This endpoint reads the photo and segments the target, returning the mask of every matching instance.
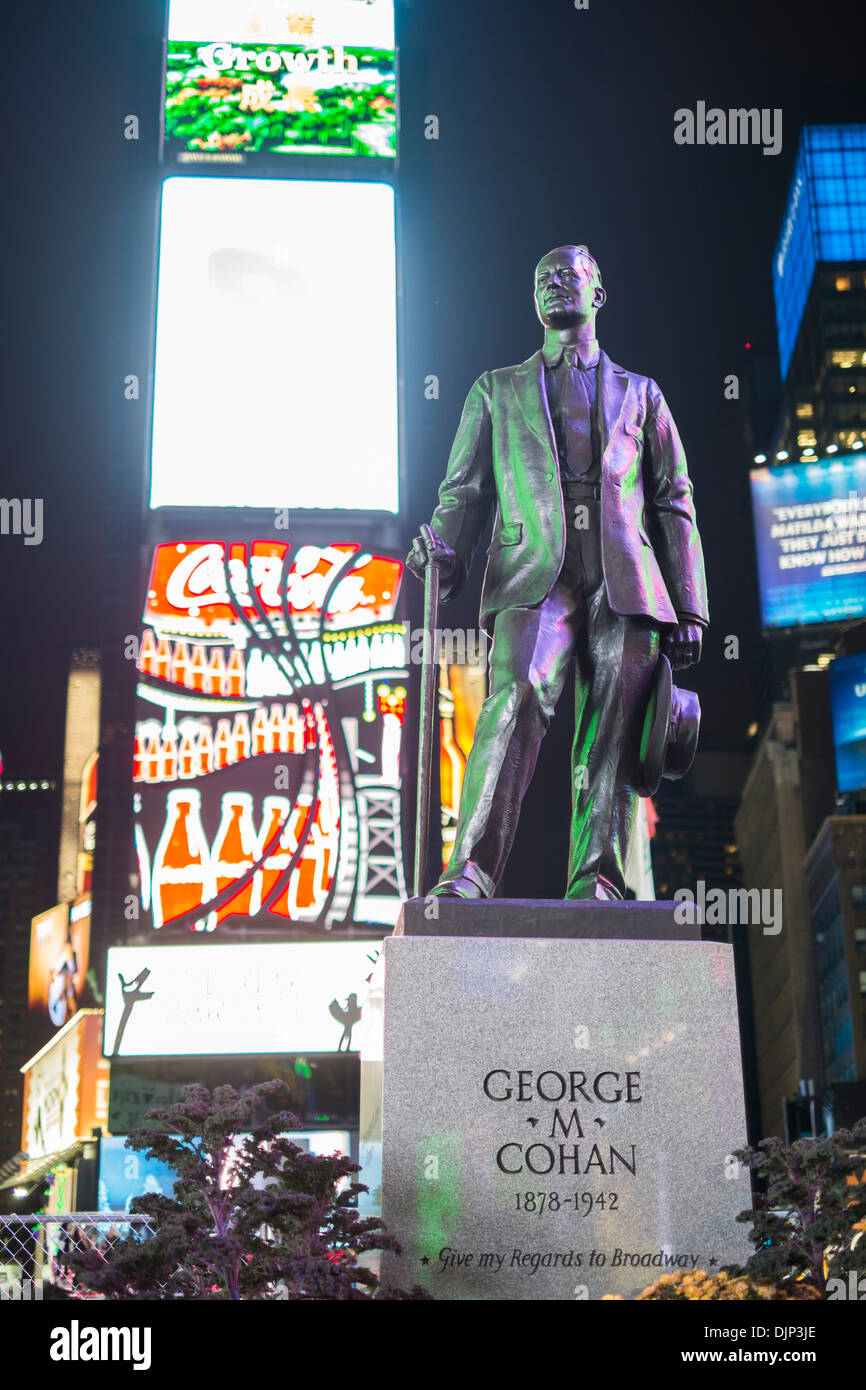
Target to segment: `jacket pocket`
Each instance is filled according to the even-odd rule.
[[[517,523],[512,525],[502,526],[497,536],[493,537],[493,546],[501,545],[503,546],[516,544],[521,541],[523,533],[523,523]]]

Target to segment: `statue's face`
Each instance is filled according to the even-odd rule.
[[[604,302],[605,294],[601,286],[595,283],[593,275],[580,260],[577,252],[557,251],[543,258],[535,271],[535,302],[537,315],[545,327],[564,328],[586,322]]]

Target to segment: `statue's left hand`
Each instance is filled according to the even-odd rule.
[[[670,661],[673,670],[681,670],[695,664],[700,660],[702,643],[702,629],[699,623],[681,621],[663,637],[662,650]]]
[[[457,570],[457,558],[452,548],[426,525],[418,537],[414,538],[412,549],[407,557],[406,564],[410,571],[423,580],[425,568],[432,563],[439,567],[442,579],[447,581]]]

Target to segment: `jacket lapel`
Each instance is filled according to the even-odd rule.
[[[512,384],[521,412],[530,429],[555,462],[557,457],[555,438],[547,400],[544,378],[544,362],[540,349],[513,371]]]
[[[601,434],[601,454],[602,464],[623,410],[628,389],[629,378],[624,369],[613,363],[605,352],[601,350],[597,378],[597,387],[600,396],[601,410],[598,414]]]

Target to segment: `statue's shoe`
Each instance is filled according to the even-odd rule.
[[[469,877],[461,876],[454,879],[439,883],[433,888],[428,896],[462,899],[482,899],[484,895],[479,887]]]
[[[567,894],[565,901],[585,901],[589,900],[619,902],[624,901],[606,880],[600,878],[593,882],[587,882],[582,885],[579,891],[575,891]]]

